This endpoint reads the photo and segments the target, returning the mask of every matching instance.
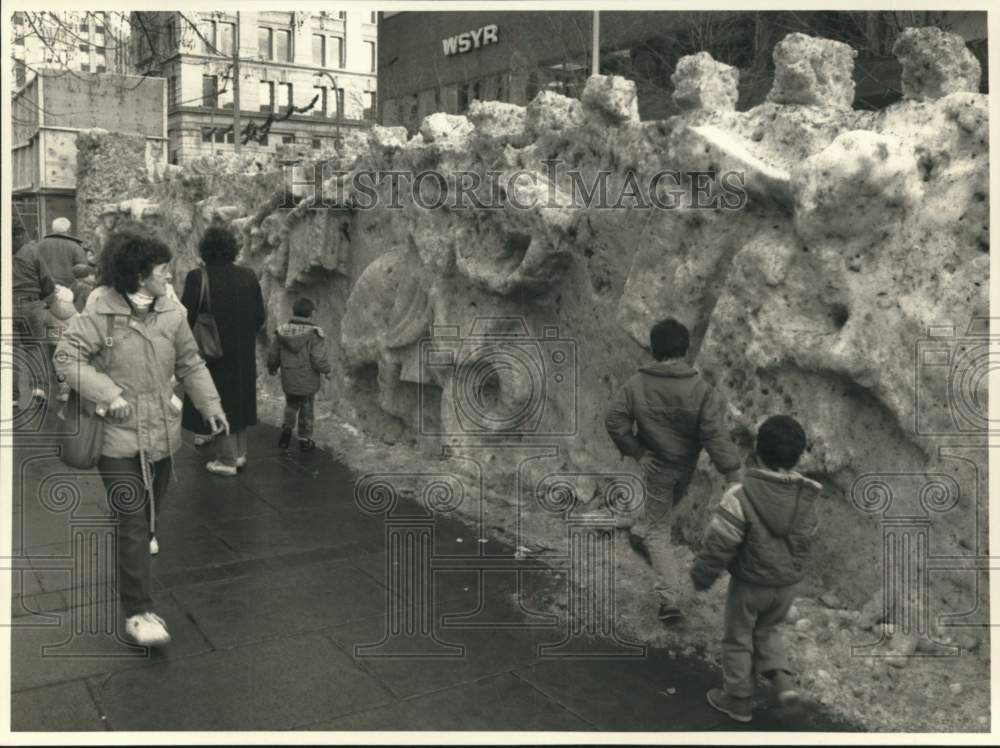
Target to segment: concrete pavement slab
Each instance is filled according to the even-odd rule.
[[[107,722],[101,719],[101,715],[83,679],[70,682],[15,692],[11,696],[11,731],[27,731],[53,732],[60,731],[105,731]]]
[[[107,710],[109,724],[116,730],[285,730],[312,722],[321,715],[327,718],[369,710],[391,701],[391,695],[320,634],[307,634],[220,651],[179,662],[161,663],[145,669],[115,673],[97,686],[97,694]]]

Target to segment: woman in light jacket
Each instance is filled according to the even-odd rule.
[[[152,526],[164,499],[172,469],[171,456],[181,445],[181,407],[170,382],[174,375],[216,432],[229,431],[220,399],[188,325],[184,308],[168,297],[171,253],[166,245],[139,227],[128,227],[110,236],[102,254],[101,285],[91,293],[84,311],[72,318],[53,356],[56,370],[83,399],[95,402],[106,415],[103,446],[98,465],[117,524],[118,587],[126,618],[126,635],[142,646],[163,646],[171,640],[164,621],[153,612],[150,560]]]

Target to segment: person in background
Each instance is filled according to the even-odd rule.
[[[11,288],[13,304],[12,312],[14,316],[12,321],[14,344],[21,351],[16,360],[21,366],[21,372],[14,371],[14,407],[21,407],[22,387],[29,390],[32,399],[41,401],[47,399],[47,390],[49,366],[46,355],[45,301],[54,291],[55,285],[46,265],[37,254],[37,243],[29,242],[23,226],[15,222],[12,226]]]
[[[673,597],[670,585],[677,582],[672,551],[671,533],[673,509],[684,497],[700,454],[704,447],[718,471],[732,484],[739,478],[741,466],[740,456],[725,427],[723,402],[717,393],[686,360],[689,346],[689,332],[683,324],[672,318],[655,324],[650,333],[650,347],[657,362],[642,367],[626,382],[613,399],[606,413],[606,429],[622,454],[634,458],[643,470],[645,482],[644,516],[631,530],[631,541],[634,546],[645,544],[657,580],[655,590],[659,600],[658,618],[668,625],[684,616]]]
[[[82,312],[85,308],[86,302],[90,294],[96,286],[96,269],[91,265],[86,263],[82,263],[73,266],[74,281],[70,288],[74,296],[74,306],[78,312]]]
[[[293,429],[297,426],[300,449],[305,452],[314,449],[312,434],[315,395],[320,387],[320,375],[328,376],[331,370],[324,331],[311,318],[315,306],[309,298],[299,298],[293,304],[293,316],[285,323],[278,327],[268,350],[267,363],[269,373],[274,376],[280,368],[286,401],[282,430],[278,446],[283,449],[289,446]]]
[[[247,428],[257,424],[256,353],[256,335],[267,319],[262,294],[255,272],[234,264],[239,248],[235,236],[225,228],[213,227],[207,229],[199,245],[199,252],[205,264],[204,269],[195,269],[187,274],[181,299],[187,310],[189,324],[193,326],[198,315],[203,272],[208,275],[210,309],[215,318],[221,341],[223,354],[220,359],[208,362],[208,368],[222,399],[223,406],[229,420],[230,432],[218,438],[217,455],[206,464],[206,469],[217,475],[232,476],[247,463]],[[189,398],[185,398],[183,427],[197,435],[212,433]]]
[[[779,627],[794,601],[797,585],[805,575],[805,562],[818,528],[816,497],[822,490],[822,485],[793,471],[808,443],[802,426],[790,416],[777,415],[766,419],[758,430],[755,449],[757,465],[746,470],[742,482],[727,489],[709,521],[690,573],[696,591],[708,590],[722,573],[728,569],[730,578],[725,610],[722,649],[723,688],[707,691],[708,704],[739,722],[751,722],[755,673],[771,680],[781,704],[788,705],[799,699]]]
[[[174,375],[213,429],[220,432],[229,429],[221,401],[198,349],[182,307],[165,296],[170,280],[170,248],[140,227],[126,227],[111,234],[102,254],[101,285],[92,292],[83,311],[71,319],[53,358],[57,370],[83,399],[97,403],[97,412],[106,414],[101,453],[97,467],[104,483],[117,525],[117,587],[126,618],[125,635],[142,646],[164,646],[171,640],[165,621],[154,612],[150,556],[159,550],[153,530],[166,493],[172,469],[172,456],[181,445],[181,403],[170,384]]]
[[[73,266],[88,263],[87,255],[81,240],[69,233],[72,227],[71,222],[66,218],[57,218],[52,223],[51,232],[39,241],[37,245],[37,251],[40,258],[49,270],[54,283],[69,288],[74,281]]]

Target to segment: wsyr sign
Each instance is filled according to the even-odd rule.
[[[498,25],[490,24],[478,29],[462,33],[442,40],[443,51],[446,56],[463,53],[499,42]]]

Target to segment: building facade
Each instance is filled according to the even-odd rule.
[[[234,152],[235,52],[239,58],[239,95],[243,153],[272,153],[280,143],[294,143],[314,150],[334,146],[344,129],[371,126],[376,116],[377,13],[356,10],[317,13],[276,11],[204,12],[133,12],[133,57],[137,71],[154,73],[168,80],[168,160],[178,164],[212,152]]]
[[[16,90],[22,88],[42,70],[50,71],[49,75],[78,73],[129,73],[129,26],[127,14],[115,11],[86,11],[42,12],[16,11],[11,14],[12,52],[12,79]]]
[[[163,79],[81,71],[72,75],[49,75],[43,70],[15,93],[11,100],[12,142],[12,191],[14,220],[19,222],[33,239],[46,232],[55,218],[65,217],[77,226],[76,190],[77,182],[77,132],[94,128],[143,136],[146,140],[146,162],[166,162],[166,83]]]
[[[896,35],[906,26],[937,25],[962,35],[985,63],[986,17],[985,12],[711,11],[601,11],[599,17],[599,73],[625,76],[637,84],[641,119],[662,119],[675,113],[670,76],[681,56],[707,50],[716,59],[741,69],[740,109],[761,103],[770,87],[773,73],[772,51],[775,43],[793,31],[845,41],[860,52],[854,69],[857,88],[855,107],[878,108],[899,99],[899,68],[890,51]],[[379,112],[382,125],[405,125],[412,133],[424,117],[434,112],[463,113],[473,100],[497,100],[525,105],[543,88],[579,98],[591,70],[594,13],[589,11],[503,11],[492,9],[476,11],[384,13],[379,29]]]

